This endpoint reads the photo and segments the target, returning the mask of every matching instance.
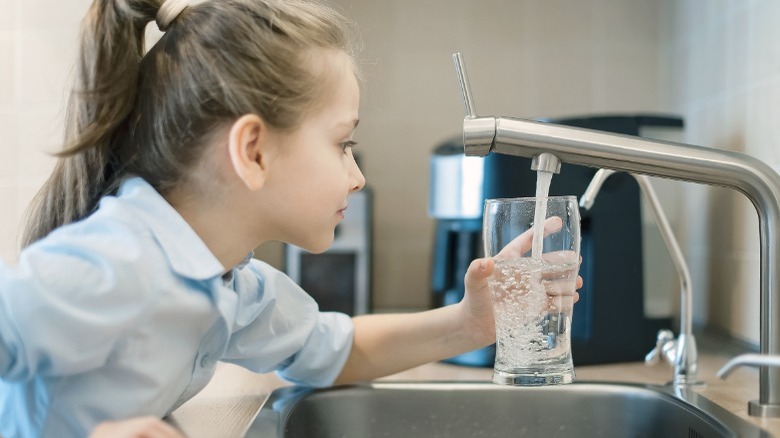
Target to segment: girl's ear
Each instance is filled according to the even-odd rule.
[[[267,174],[267,143],[270,139],[267,126],[259,116],[252,114],[247,114],[235,121],[230,130],[228,141],[228,150],[232,166],[237,175],[250,190],[257,190],[263,187]]]

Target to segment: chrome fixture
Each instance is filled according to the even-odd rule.
[[[461,54],[453,54],[455,65],[463,94],[467,114],[463,123],[465,155],[483,156],[490,152],[533,158],[542,153],[551,153],[564,162],[733,188],[749,198],[758,212],[759,220],[761,262],[760,267],[760,345],[762,354],[780,354],[780,278],[777,271],[780,266],[780,175],[765,163],[746,154],[724,150],[617,134],[515,118],[476,115]],[[780,370],[761,365],[760,375],[759,400],[749,402],[749,415],[780,417]]]
[[[550,172],[556,174],[560,173],[561,163],[559,159],[554,155],[550,153],[541,153],[541,154],[534,156],[531,165],[531,170],[535,171]]]
[[[725,380],[738,366],[756,366],[780,368],[780,356],[776,355],[767,355],[761,354],[750,353],[737,356],[728,361],[717,373],[717,377]]]
[[[676,340],[671,330],[659,330],[655,348],[646,357],[645,362],[649,365],[656,364],[662,356],[669,364],[674,366],[673,385],[688,385],[697,383],[697,350],[696,341],[692,331],[692,295],[690,274],[680,247],[649,178],[644,175],[630,174],[637,182],[641,191],[647,202],[678,274],[680,285],[680,335]],[[599,169],[596,173],[580,199],[580,207],[587,209],[591,208],[604,181],[617,171],[607,169]]]

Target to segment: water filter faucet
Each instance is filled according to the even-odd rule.
[[[774,355],[764,355],[752,353],[746,353],[733,358],[720,368],[716,375],[719,378],[724,380],[737,368],[741,366],[765,366],[778,368],[780,365],[780,356]]]
[[[688,267],[673,231],[665,214],[652,184],[646,175],[631,174],[638,184],[641,191],[647,202],[679,277],[680,289],[680,334],[676,340],[671,330],[659,330],[656,345],[645,359],[646,364],[651,365],[657,363],[661,357],[674,367],[673,385],[692,385],[697,383],[698,358],[696,341],[692,331],[692,300],[691,279]],[[580,207],[587,210],[591,208],[600,189],[606,179],[617,171],[606,169],[599,169],[594,176],[580,199]]]
[[[780,175],[768,165],[750,155],[731,151],[605,132],[510,117],[478,116],[475,111],[462,56],[453,55],[467,111],[463,124],[465,154],[483,156],[490,152],[532,158],[547,151],[563,162],[732,188],[742,193],[750,199],[759,214],[760,254],[760,349],[762,354],[780,355],[780,228]],[[780,417],[780,368],[760,366],[759,399],[749,402],[748,411],[751,416]]]

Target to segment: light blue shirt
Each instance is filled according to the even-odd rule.
[[[325,386],[335,381],[349,354],[353,333],[352,320],[344,314],[320,312],[314,300],[284,274],[250,257],[223,277],[224,268],[185,221],[148,183],[138,177],[125,180],[116,196],[103,198],[97,211],[86,219],[63,227],[22,251],[17,268],[0,265],[0,435],[8,437],[84,437],[99,421],[145,415],[165,416],[201,390],[212,377],[217,360],[234,363],[256,372],[278,371],[282,377],[300,385]]]

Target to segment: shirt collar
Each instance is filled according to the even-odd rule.
[[[117,193],[119,201],[135,208],[162,248],[170,262],[172,270],[185,277],[197,280],[204,280],[220,276],[226,270],[196,233],[184,219],[153,187],[140,177],[132,177],[123,181]]]
[[[237,265],[232,269],[222,275],[222,278],[226,285],[232,282],[234,277],[234,271],[242,269],[249,264],[251,260],[254,256],[254,251],[250,251],[248,255]]]

